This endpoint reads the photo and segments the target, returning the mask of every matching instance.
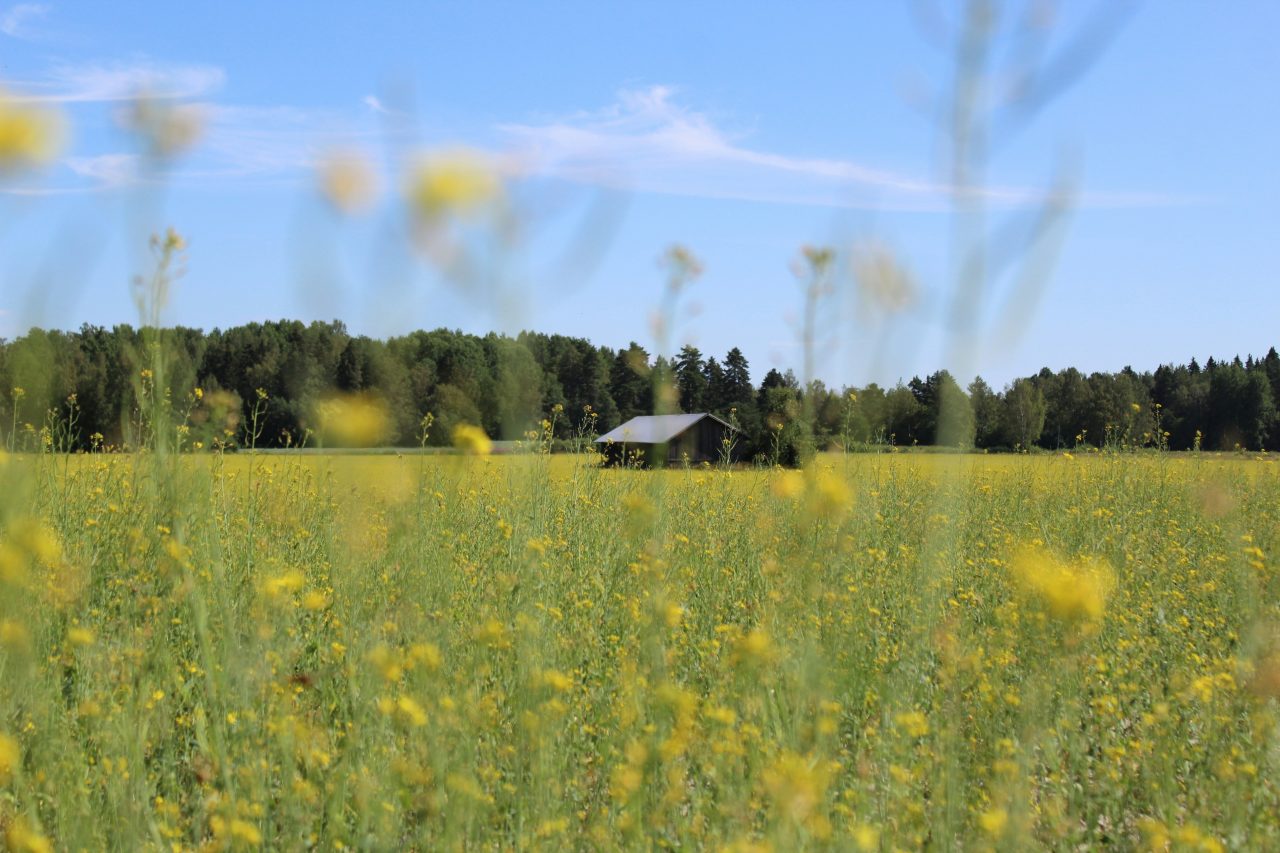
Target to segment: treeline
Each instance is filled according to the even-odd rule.
[[[519,438],[549,420],[553,439],[564,441],[605,432],[631,417],[655,411],[714,412],[740,426],[744,456],[791,464],[819,448],[879,445],[937,445],[991,449],[1068,448],[1077,446],[1212,450],[1280,448],[1280,356],[1273,347],[1263,358],[1161,366],[1153,372],[1082,373],[1074,369],[1041,372],[996,391],[978,377],[965,389],[945,370],[892,387],[830,388],[817,381],[804,388],[792,373],[770,370],[756,386],[743,353],[736,347],[718,359],[687,345],[672,358],[654,357],[636,343],[618,351],[574,337],[536,333],[478,336],[450,330],[420,331],[383,341],[350,334],[342,323],[278,321],[213,330],[83,326],[78,332],[32,330],[14,341],[0,341],[0,436],[8,448],[55,446],[59,448],[134,447],[145,440],[145,410],[162,403],[181,422],[218,424],[211,441],[224,446],[293,446],[313,440],[318,400],[337,393],[377,400],[391,416],[385,443],[402,447],[419,443],[424,415],[432,415],[429,443],[447,444],[457,424],[478,424],[493,438]]]

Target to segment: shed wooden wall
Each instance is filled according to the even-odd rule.
[[[611,464],[625,464],[632,461],[636,454],[642,454],[647,465],[681,465],[687,456],[689,464],[716,463],[722,461],[723,439],[732,430],[713,418],[704,418],[677,436],[666,445],[665,457],[658,454],[661,446],[642,443],[612,444],[603,449]]]
[[[708,417],[701,420],[675,438],[667,447],[667,464],[679,464],[684,460],[686,453],[690,464],[713,463],[721,461],[724,438],[729,429],[713,418]]]

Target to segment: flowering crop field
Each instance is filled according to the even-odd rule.
[[[7,456],[0,468],[0,836],[14,849],[795,849],[1044,848],[1279,849],[1280,589],[1273,555],[1280,532],[1280,477],[1269,459],[1160,455],[1001,457],[895,454],[822,457],[806,471],[603,470],[563,456],[160,455]]]

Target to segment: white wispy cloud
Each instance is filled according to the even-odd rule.
[[[193,116],[200,128],[193,146],[170,163],[158,164],[146,161],[137,151],[131,151],[125,137],[107,138],[108,146],[68,153],[58,163],[59,168],[44,175],[44,179],[0,186],[0,195],[58,195],[99,192],[154,181],[177,185],[219,186],[261,184],[309,180],[317,162],[333,149],[354,150],[372,146],[379,132],[364,111],[294,107],[286,105],[258,106],[228,104],[200,98],[215,93],[227,77],[221,69],[204,65],[167,65],[144,60],[128,64],[60,67],[18,85],[18,99],[70,110],[93,104],[118,105],[118,116],[127,122],[126,104],[141,95],[167,102]]]
[[[360,129],[339,113],[290,107],[255,107],[199,103],[186,106],[202,115],[203,129],[193,149],[170,164],[147,163],[138,153],[117,151],[66,157],[60,162],[78,179],[73,186],[48,187],[41,193],[29,187],[22,189],[22,194],[55,194],[104,191],[150,182],[161,182],[173,185],[208,187],[249,186],[310,180],[317,162],[329,151],[356,149],[369,140],[373,132]],[[157,172],[155,165],[165,166]]]
[[[38,35],[29,26],[31,21],[38,20],[47,15],[51,8],[48,4],[38,3],[19,3],[0,12],[0,32],[12,38],[23,39],[29,39]]]
[[[111,153],[91,156],[75,156],[65,158],[63,162],[75,174],[90,181],[95,188],[106,189],[128,185],[134,181],[138,173],[138,155],[127,153]]]
[[[536,172],[617,189],[701,197],[856,208],[921,210],[948,209],[959,191],[948,184],[847,159],[803,157],[751,147],[743,136],[726,132],[706,114],[678,103],[673,87],[657,86],[621,92],[610,107],[535,124],[503,124],[499,129]],[[1169,203],[1176,200],[1158,193],[1088,192],[1077,193],[1078,203],[1121,206]],[[1045,195],[1040,187],[986,186],[980,193],[992,203],[1011,206],[1039,203]]]
[[[385,105],[383,101],[376,95],[370,94],[362,98],[362,103],[372,112],[379,115],[400,117],[406,115],[402,111],[393,109]]]
[[[940,211],[951,209],[957,190],[944,183],[846,158],[804,157],[751,145],[748,135],[727,131],[706,113],[684,105],[670,86],[621,91],[614,103],[605,108],[542,121],[498,125],[501,151],[489,151],[496,165],[514,177],[550,177],[633,192],[860,209]],[[123,103],[144,92],[151,98],[171,98],[200,113],[204,129],[193,149],[161,174],[139,169],[140,159],[123,144],[109,150],[80,151],[62,161],[64,180],[45,186],[10,187],[0,192],[35,194],[102,191],[153,179],[178,184],[206,186],[258,185],[308,181],[317,162],[332,150],[368,150],[390,132],[373,118],[397,113],[372,94],[344,109],[303,108],[286,105],[255,106],[220,103],[212,99],[227,79],[223,69],[206,64],[168,64],[142,58],[129,62],[54,67],[40,78],[12,84],[19,98],[53,104]],[[1105,192],[1083,189],[1073,196],[1076,206],[1130,206],[1186,203],[1188,199],[1153,193]],[[992,205],[1013,207],[1043,203],[1043,188],[989,185],[981,193]]]
[[[98,103],[127,101],[144,94],[151,98],[185,100],[206,97],[225,84],[226,75],[223,69],[212,65],[163,63],[144,58],[131,61],[102,64],[58,65],[36,78],[11,80],[7,84],[12,90],[11,101],[57,104]]]
[[[269,175],[311,169],[323,151],[351,142],[363,133],[337,111],[279,106],[268,107],[205,104],[206,134],[197,153],[205,166],[217,166],[244,175]]]

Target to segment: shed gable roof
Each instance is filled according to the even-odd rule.
[[[710,418],[731,429],[731,425],[711,413],[693,413],[693,414],[638,416],[631,419],[596,439],[596,443],[662,444],[670,441],[705,418]]]

